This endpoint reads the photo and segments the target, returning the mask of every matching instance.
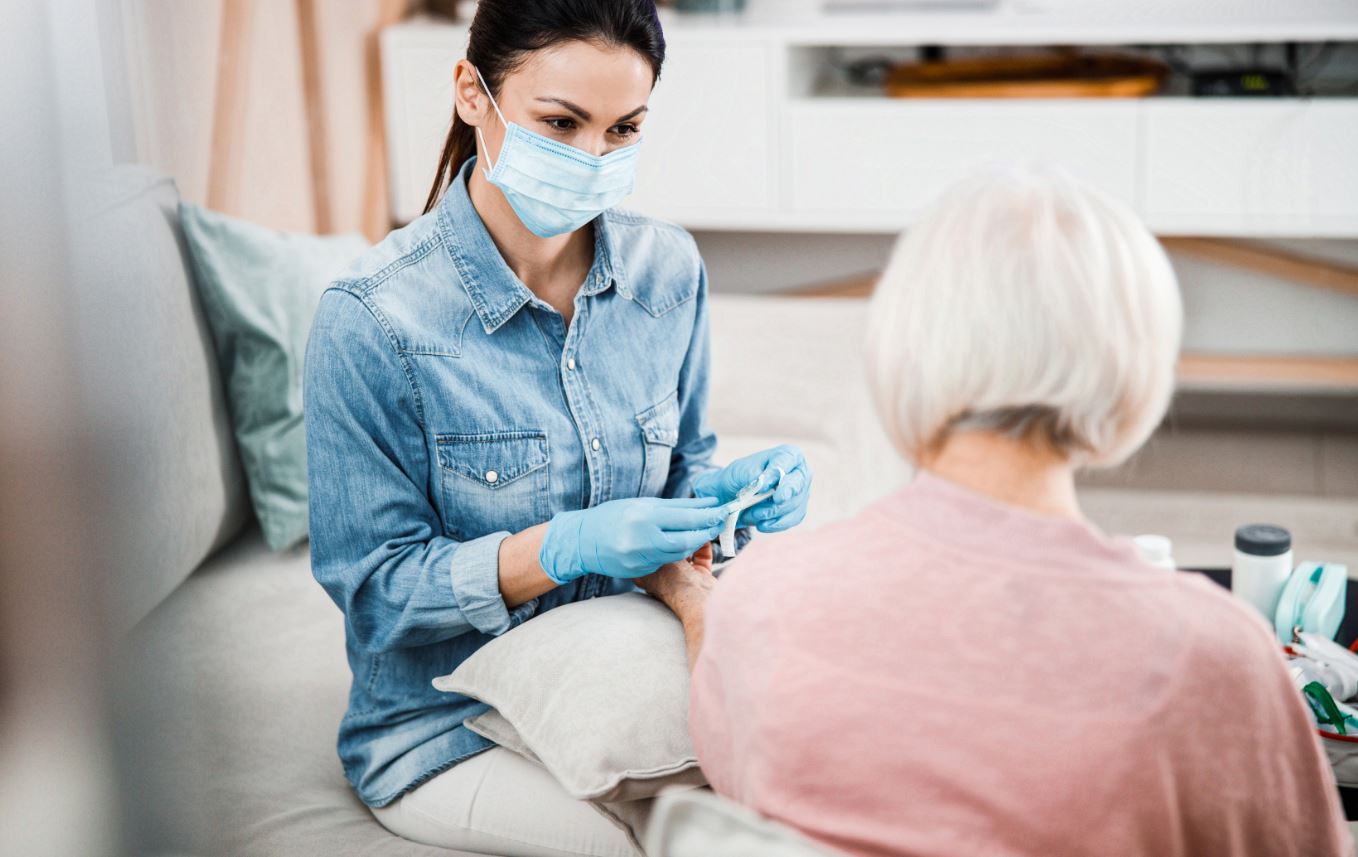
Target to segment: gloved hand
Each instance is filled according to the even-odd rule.
[[[735,509],[729,509],[716,498],[666,499],[646,497],[610,501],[588,509],[558,513],[550,522],[539,555],[540,564],[549,577],[559,585],[592,572],[618,578],[632,578],[648,574],[665,564],[687,558],[719,535],[724,519]]]
[[[781,445],[736,460],[721,469],[702,474],[694,479],[692,485],[695,496],[715,498],[724,504],[734,501],[741,490],[757,480],[761,483],[759,491],[767,490],[776,484],[777,488],[772,498],[743,511],[737,521],[739,527],[755,526],[761,532],[771,533],[790,529],[803,521],[808,506],[812,476],[802,451],[794,445]]]

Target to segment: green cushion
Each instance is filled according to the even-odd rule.
[[[247,476],[251,500],[267,543],[275,551],[297,544],[308,532],[307,480],[301,385],[305,342],[320,295],[346,264],[367,248],[367,241],[356,235],[322,237],[281,233],[184,203],[179,211],[193,264],[197,286],[221,365],[236,439]]]

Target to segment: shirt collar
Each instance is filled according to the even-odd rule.
[[[463,166],[445,194],[437,209],[437,222],[460,279],[487,333],[493,333],[527,304],[535,303],[544,308],[549,308],[522,283],[507,265],[470,200],[466,183],[477,158],[471,157]],[[605,212],[594,220],[595,250],[594,261],[579,293],[586,296],[595,296],[616,285],[621,296],[630,297],[630,291],[624,281]]]

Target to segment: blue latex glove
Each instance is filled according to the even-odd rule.
[[[586,509],[559,513],[550,521],[539,555],[540,564],[551,579],[560,585],[591,572],[618,578],[640,577],[655,571],[661,566],[687,558],[720,534],[724,518],[733,511],[715,498],[664,499],[647,497],[615,500]]]
[[[742,489],[758,481],[760,491],[778,485],[773,497],[742,512],[737,523],[741,527],[755,526],[759,531],[768,533],[784,531],[797,525],[804,519],[809,502],[812,476],[802,451],[794,445],[781,445],[738,459],[721,469],[702,474],[694,479],[692,486],[695,496],[714,498],[724,504],[734,501]]]

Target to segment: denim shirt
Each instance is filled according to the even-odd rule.
[[[467,195],[468,162],[436,210],[391,234],[357,261],[321,298],[305,353],[304,404],[310,492],[310,544],[314,575],[344,613],[347,656],[354,677],[337,744],[345,772],[363,802],[377,807],[492,744],[461,725],[486,706],[430,686],[487,642],[538,613],[569,602],[631,590],[631,582],[591,574],[510,610],[498,590],[498,550],[507,535],[551,519],[554,514],[621,498],[689,496],[692,477],[709,468],[716,439],[706,419],[709,351],[706,274],[691,236],[676,226],[613,209],[594,220],[595,261],[575,299],[571,325],[516,278],[499,253]]]

